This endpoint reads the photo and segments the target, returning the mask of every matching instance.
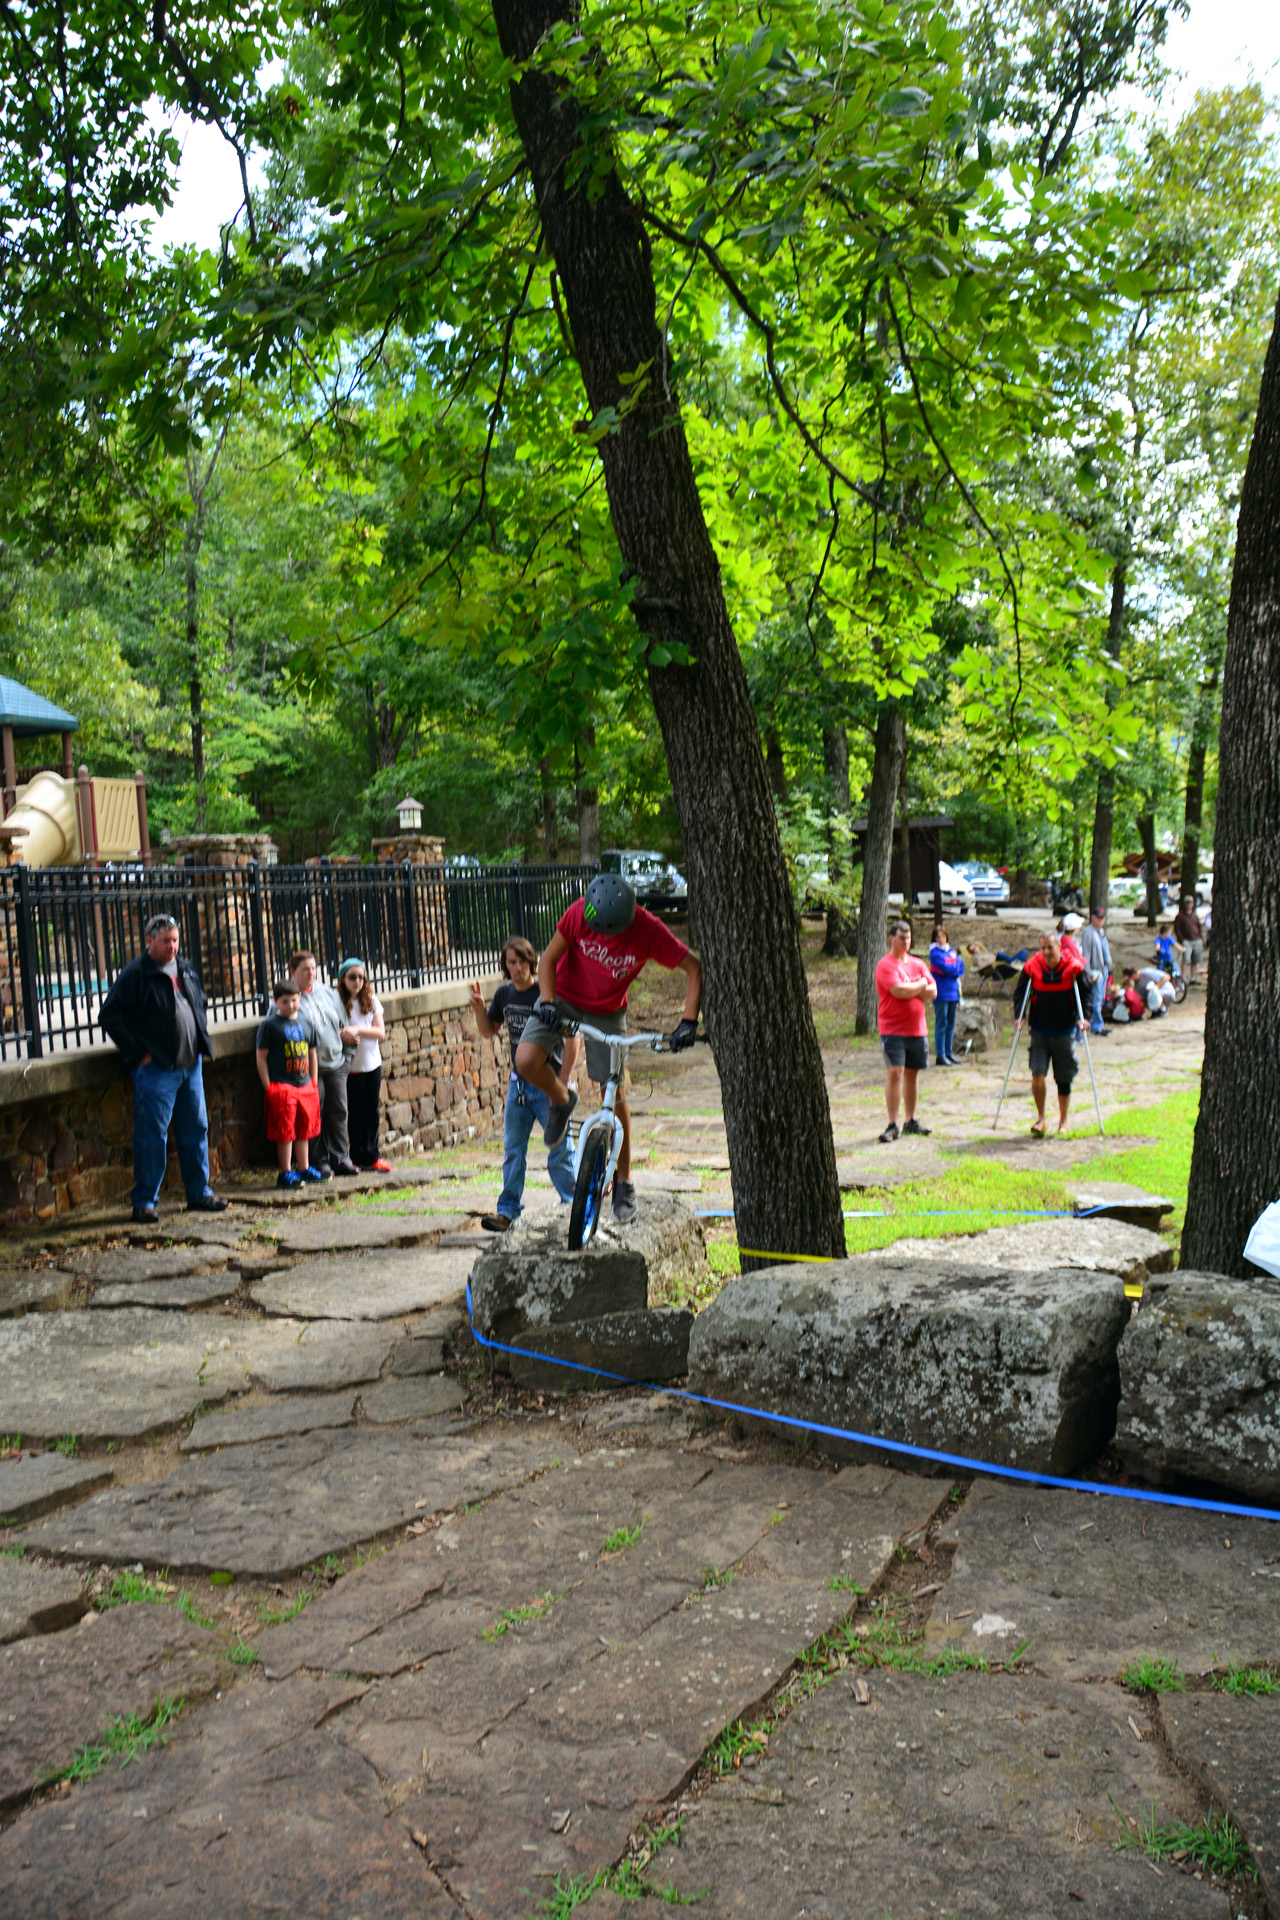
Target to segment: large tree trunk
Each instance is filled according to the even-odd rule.
[[[1181,1255],[1181,1266],[1257,1278],[1242,1256],[1249,1229],[1264,1207],[1280,1195],[1280,1087],[1276,1043],[1280,1025],[1280,612],[1280,304],[1263,372],[1255,431],[1242,490],[1229,612],[1219,747],[1219,782],[1215,839],[1213,945],[1208,991],[1203,1078]]]
[[[1101,768],[1098,775],[1091,857],[1089,907],[1108,906],[1115,786],[1114,771],[1110,768]],[[1120,659],[1124,619],[1126,580],[1126,561],[1122,556],[1113,569],[1111,602],[1106,643],[1108,652],[1115,661]]]
[[[1148,928],[1155,928],[1162,909],[1159,888],[1158,865],[1154,817],[1150,812],[1136,816],[1136,823],[1144,856],[1147,918]]]
[[[559,841],[556,785],[550,755],[542,756],[539,764],[541,795],[541,818],[544,860],[548,864],[554,864],[559,858]]]
[[[1188,761],[1180,884],[1180,895],[1195,897],[1199,868],[1206,756],[1213,723],[1218,681],[1218,668],[1215,663],[1199,686]]]
[[[904,722],[904,735],[903,752],[899,776],[899,848],[902,873],[902,914],[914,929],[913,911],[914,897],[911,876],[911,838],[907,781],[907,763]]]
[[[195,805],[195,831],[202,834],[207,831],[207,793],[203,711],[203,684],[199,646],[198,579],[198,555],[201,537],[201,513],[195,512],[188,524],[184,544],[185,590],[185,641],[189,678],[189,699]]]
[[[846,878],[850,849],[849,825],[851,813],[847,732],[842,724],[834,723],[823,728],[824,767],[829,784],[830,822],[828,833],[828,880],[834,888]],[[827,957],[848,958],[856,952],[856,929],[852,920],[837,906],[828,906],[824,950]]]
[[[869,793],[862,894],[858,926],[858,966],[856,1032],[869,1035],[878,1031],[878,998],[873,971],[886,950],[886,926],[896,794],[905,753],[905,719],[897,702],[887,701],[879,709]]]
[[[598,863],[600,856],[599,794],[594,771],[588,772],[594,758],[595,738],[595,722],[588,721],[582,727],[579,739],[574,742],[575,787],[580,861],[584,863]]]
[[[514,116],[530,169],[546,246],[556,263],[590,412],[617,407],[623,418],[599,444],[614,531],[623,560],[635,581],[632,609],[641,630],[653,643],[688,652],[692,666],[650,666],[649,675],[688,864],[691,899],[702,932],[706,1020],[721,1081],[739,1241],[743,1248],[837,1257],[844,1253],[843,1218],[823,1066],[810,1008],[798,932],[755,717],[698,491],[659,327],[648,237],[615,171],[587,165],[569,186],[566,175],[580,138],[582,112],[560,82],[534,65],[511,85]],[[503,54],[528,63],[544,30],[572,16],[572,0],[492,0]]]

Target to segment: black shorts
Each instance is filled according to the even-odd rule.
[[[920,1036],[880,1035],[882,1051],[887,1066],[891,1068],[905,1067],[909,1070],[917,1071],[927,1069],[929,1064],[927,1040]]]

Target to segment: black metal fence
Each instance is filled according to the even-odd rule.
[[[363,958],[375,989],[384,992],[470,978],[497,967],[503,938],[520,933],[542,948],[565,910],[594,876],[595,866],[522,866],[462,870],[419,866],[319,866],[214,868],[177,867],[27,870],[19,865],[0,872],[0,1060],[36,1056],[99,1043],[98,1012],[119,970],[144,951],[143,927],[154,914],[170,913],[178,921],[182,949],[200,971],[213,1022],[256,1016],[269,1010],[272,980],[287,969],[288,954],[301,947],[315,952],[322,977],[334,982],[342,958]]]

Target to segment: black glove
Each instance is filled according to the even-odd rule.
[[[540,1000],[535,1009],[535,1017],[540,1024],[553,1030],[557,1030],[561,1024],[557,1001]]]
[[[670,1044],[672,1052],[688,1049],[693,1046],[697,1035],[697,1020],[686,1018],[681,1019],[671,1035]]]

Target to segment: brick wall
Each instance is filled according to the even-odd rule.
[[[107,1045],[33,1061],[0,1065],[0,1225],[18,1225],[49,1218],[74,1207],[116,1201],[132,1187],[132,1090],[113,1047]],[[481,1040],[463,988],[457,984],[385,997],[387,1037],[383,1044],[383,1146],[394,1152],[433,1148],[500,1131],[507,1072],[505,1039]],[[275,1163],[262,1126],[262,1095],[254,1064],[255,1021],[213,1028],[214,1061],[204,1066],[213,1178],[247,1165]],[[165,1188],[182,1194],[175,1155],[171,1153]],[[488,997],[497,983],[497,976],[481,983]]]

